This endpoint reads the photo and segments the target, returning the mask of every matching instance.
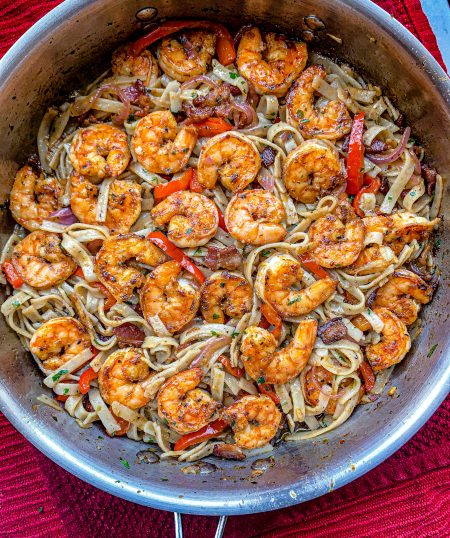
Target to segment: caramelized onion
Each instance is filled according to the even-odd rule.
[[[367,155],[367,158],[372,162],[376,164],[387,164],[393,162],[399,158],[402,154],[405,149],[407,143],[409,139],[411,131],[410,127],[407,127],[404,132],[400,141],[397,147],[394,151],[389,154]]]
[[[201,83],[207,85],[212,88],[218,88],[218,84],[214,81],[208,77],[204,75],[198,75],[189,80],[185,82],[181,85],[181,89],[182,91],[188,89],[194,88],[196,87]]]
[[[192,362],[190,366],[191,368],[200,367],[207,363],[207,362],[211,357],[214,352],[228,344],[231,343],[231,336],[223,336],[225,337],[212,338],[206,345],[200,353]]]
[[[79,222],[77,218],[72,211],[70,207],[66,207],[54,212],[53,212],[48,216],[54,219],[59,223],[66,226]]]

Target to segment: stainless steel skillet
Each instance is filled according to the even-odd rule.
[[[284,444],[275,450],[275,464],[258,477],[253,475],[250,461],[242,468],[236,468],[235,463],[210,460],[218,468],[209,474],[187,475],[182,472],[183,465],[167,462],[155,465],[135,464],[135,453],[143,448],[130,440],[98,439],[100,429],[81,430],[74,425],[71,418],[60,413],[57,424],[51,417],[54,411],[42,405],[33,411],[36,396],[42,392],[41,378],[31,359],[23,351],[17,339],[0,319],[0,408],[20,432],[51,459],[77,476],[110,493],[141,504],[179,512],[202,514],[241,514],[278,509],[317,497],[356,478],[381,462],[409,439],[431,415],[448,392],[450,379],[449,266],[446,261],[450,245],[449,229],[445,219],[441,234],[440,262],[443,272],[442,283],[433,302],[424,310],[424,329],[406,360],[396,369],[393,380],[399,397],[384,397],[375,405],[360,407],[345,424],[324,439],[298,444]],[[71,0],[63,3],[40,21],[18,41],[0,63],[0,116],[2,120],[0,135],[0,197],[7,198],[14,172],[32,147],[37,127],[46,106],[81,85],[83,81],[99,72],[101,59],[108,59],[113,48],[138,28],[137,11],[145,7],[157,8],[159,17],[214,19],[236,27],[247,21],[299,35],[305,30],[304,17],[313,13],[325,22],[325,30],[315,32],[321,50],[346,60],[383,88],[396,101],[441,173],[448,176],[450,170],[449,133],[450,84],[447,77],[425,49],[409,32],[387,14],[367,0],[229,0],[225,3],[214,0],[155,0],[150,4],[141,0]],[[0,228],[3,241],[10,232],[13,221],[2,210]],[[442,214],[449,212],[450,198],[447,193]],[[130,469],[124,468],[119,458],[130,462]],[[431,356],[427,356],[434,343],[439,345]],[[340,45],[326,34],[342,38]]]

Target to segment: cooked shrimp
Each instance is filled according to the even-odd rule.
[[[27,236],[15,246],[12,252],[12,262],[17,272],[26,284],[38,289],[46,289],[64,282],[75,270],[77,266],[75,262],[68,256],[64,252],[61,248],[61,239],[57,234],[44,231],[34,231]]]
[[[263,378],[265,383],[276,384],[283,384],[298,376],[306,365],[311,354],[317,336],[317,321],[313,319],[305,319],[299,323],[292,341],[283,349],[276,351],[278,343],[275,337],[268,331],[255,325],[246,329],[243,336],[241,346],[242,359],[245,370],[252,379],[257,381]]]
[[[355,262],[363,248],[365,230],[362,220],[356,216],[352,207],[348,202],[340,202],[337,207],[334,214],[329,214],[316,220],[311,226],[308,232],[310,242],[316,244],[312,251],[312,255],[319,265],[328,268],[335,268],[348,266]]]
[[[256,177],[261,166],[261,159],[259,153],[253,143],[245,136],[235,132],[227,132],[212,137],[203,147],[200,154],[198,164],[198,182],[207,189],[213,189],[218,179],[225,188],[235,192],[243,191]]]
[[[126,133],[118,128],[114,126],[106,124],[95,124],[78,131],[74,137],[70,149],[69,157],[71,163],[77,172],[85,176],[90,176],[101,179],[108,177],[116,177],[122,174],[127,167],[131,157]]]
[[[50,176],[46,176],[42,173],[38,174],[29,166],[24,166],[17,172],[11,192],[10,197],[10,210],[15,220],[22,226],[30,231],[39,229],[43,220],[49,217],[51,213],[59,210],[62,206],[62,197],[63,191],[56,177]]]
[[[304,203],[315,203],[319,197],[325,193],[330,191],[342,184],[344,180],[337,150],[328,143],[318,140],[307,140],[289,153],[285,162],[284,169],[284,179],[286,187],[290,195],[295,199]]]
[[[157,55],[158,61],[161,68],[164,72],[172,78],[180,82],[187,81],[196,76],[206,74],[208,70],[215,52],[216,37],[215,34],[202,30],[193,30],[184,32],[176,36],[170,36],[163,39],[158,46]]]
[[[299,290],[292,287],[301,283],[303,271],[299,262],[289,254],[275,254],[259,265],[255,283],[255,288],[258,295],[262,300],[268,303],[284,318],[302,316],[311,312],[330,297],[336,289],[337,282],[330,278],[326,278],[318,280],[308,287]]]
[[[430,221],[425,218],[405,211],[392,214],[389,218],[390,224],[384,240],[391,246],[395,254],[399,254],[405,245],[415,240],[421,242],[427,239],[432,231],[440,222],[440,217]]]
[[[109,355],[107,359],[103,364],[100,369],[98,377],[99,388],[102,397],[105,402],[110,405],[114,402],[120,403],[131,409],[138,409],[144,406],[152,399],[146,395],[146,389],[149,384],[154,373],[150,368],[146,361],[142,350],[134,347],[117,350]]]
[[[292,83],[304,69],[307,61],[307,48],[305,43],[287,40],[285,36],[272,33],[268,33],[265,37],[265,44],[258,28],[254,27],[248,29],[243,33],[239,43],[236,62],[240,74],[250,82],[258,94],[272,94],[278,97],[284,96]]]
[[[113,236],[105,240],[95,259],[95,271],[100,281],[110,292],[118,302],[128,301],[131,297],[135,288],[142,286],[144,282],[143,268],[136,267],[136,262],[154,267],[164,262],[167,257],[148,239],[132,234]]]
[[[395,313],[400,320],[407,325],[412,324],[417,319],[419,308],[419,303],[426,304],[432,299],[433,292],[433,288],[428,284],[419,276],[412,272],[403,268],[400,268],[394,272],[385,285],[378,289],[375,300],[374,305],[384,307]]]
[[[389,266],[398,262],[397,258],[390,247],[383,245],[374,244],[364,248],[354,263],[349,266],[345,269],[346,272],[353,275],[366,275],[374,273],[380,273],[385,270]]]
[[[318,110],[313,106],[314,92],[313,82],[316,77],[323,79],[326,77],[326,72],[323,66],[319,65],[312,65],[305,70],[291,87],[288,94],[286,102],[287,104],[288,122],[302,131],[305,137],[332,140],[336,140],[341,138],[350,132],[352,124],[352,120],[344,103],[337,101],[329,101],[322,109]]]
[[[196,247],[204,245],[216,234],[219,222],[218,210],[215,204],[208,198],[204,195],[188,191],[179,191],[170,195],[152,209],[151,216],[155,225],[160,227],[168,224],[168,236],[171,241],[181,248]]]
[[[131,142],[131,146],[137,161],[149,171],[154,173],[173,174],[181,170],[187,163],[197,140],[197,136],[195,128],[191,126],[184,126],[177,133],[177,123],[175,118],[169,110],[152,112],[137,122]]]
[[[200,301],[200,291],[196,282],[181,276],[183,270],[181,264],[176,261],[172,260],[157,266],[147,277],[145,283],[140,293],[140,303],[145,318],[151,325],[151,319],[157,316],[165,326],[168,332],[173,333],[178,332],[195,317]]]
[[[252,306],[252,289],[248,282],[242,275],[225,271],[218,271],[209,276],[202,286],[201,293],[201,301],[200,305],[202,314],[205,320],[210,323],[225,323],[225,317],[235,318],[239,319],[251,310]]]
[[[98,222],[96,218],[96,210],[99,193],[99,187],[93,184],[86,178],[73,172],[70,181],[71,198],[70,200],[71,208],[76,217],[83,223],[88,224],[99,224],[107,226],[112,234],[123,233],[127,233],[140,215],[141,209],[141,199],[142,187],[137,182],[130,180],[113,180],[109,187],[108,201],[105,222]]]
[[[261,245],[281,241],[285,236],[287,232],[285,228],[281,223],[286,217],[284,208],[280,200],[268,191],[257,189],[259,190],[249,190],[240,194],[236,194],[230,201],[226,209],[225,216],[225,221],[229,234],[234,238],[244,243],[248,243],[254,245]]]
[[[155,58],[149,50],[145,50],[136,56],[131,53],[128,46],[123,46],[116,49],[112,56],[112,71],[114,75],[129,77],[138,77],[147,87],[152,78],[157,78],[159,69]]]
[[[251,449],[257,448],[266,445],[276,435],[281,419],[281,414],[273,401],[267,396],[262,396],[248,395],[241,398],[226,407],[223,414],[224,419],[230,422],[235,437],[236,445],[242,448]]]
[[[40,326],[33,335],[30,341],[30,351],[38,358],[42,361],[44,367],[49,370],[55,370],[86,349],[90,348],[91,342],[87,329],[78,321],[71,317],[61,317],[51,319]]]
[[[374,371],[380,371],[400,362],[409,350],[411,345],[410,337],[405,324],[392,312],[386,308],[382,307],[376,307],[372,310],[381,320],[384,324],[381,334],[381,341],[376,344],[371,344],[366,347],[366,355]]]
[[[184,434],[197,431],[211,421],[214,415],[220,406],[207,392],[201,389],[197,388],[203,377],[203,371],[199,368],[192,368],[176,374],[172,377],[162,386],[157,395],[158,413],[161,419],[167,421],[170,427],[179,433]]]

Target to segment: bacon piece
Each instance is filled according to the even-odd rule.
[[[242,257],[235,246],[231,246],[221,249],[214,247],[208,247],[208,251],[205,260],[205,265],[212,270],[216,271],[221,268],[231,270],[237,269],[242,264]]]
[[[130,347],[140,347],[145,339],[145,335],[144,331],[135,325],[131,323],[125,323],[115,328],[114,327],[113,332],[117,338],[117,344],[119,348]]]

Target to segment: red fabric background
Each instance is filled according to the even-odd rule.
[[[421,538],[450,536],[450,441],[448,433],[450,421],[450,399],[447,400],[431,419],[404,447],[375,469],[341,489],[299,506],[270,513],[228,518],[225,534],[226,538],[275,537],[373,537],[384,536]],[[116,537],[150,538],[174,536],[173,514],[132,504],[98,490],[67,473],[37,451],[0,415],[0,537],[37,538],[49,535],[53,538]],[[0,56],[37,20],[57,4],[59,0],[3,0],[0,4]],[[442,59],[432,32],[418,0],[377,0],[378,4],[393,15],[421,40],[442,65]],[[213,536],[217,518],[183,516],[185,534],[188,538]]]

